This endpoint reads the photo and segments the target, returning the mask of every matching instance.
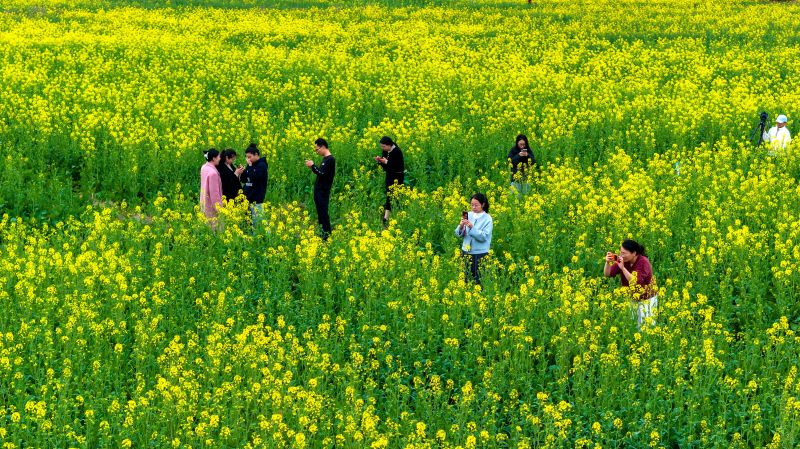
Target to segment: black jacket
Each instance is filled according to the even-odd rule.
[[[318,190],[327,191],[331,190],[335,174],[335,158],[331,155],[323,158],[321,164],[318,166],[314,165],[310,168],[317,176],[314,186],[314,190]]]
[[[222,185],[222,192],[224,197],[229,201],[235,199],[238,195],[242,188],[239,177],[235,174],[234,170],[223,163],[220,163],[217,167],[220,174]]]
[[[522,150],[515,145],[509,150],[508,159],[510,159],[512,165],[511,176],[512,181],[514,181],[514,176],[519,170],[524,175],[526,167],[538,164],[531,149],[527,149],[528,156],[521,156],[519,155]]]
[[[264,157],[262,157],[251,166],[246,167],[242,175],[243,185],[243,191],[249,202],[254,203],[263,203],[266,192],[268,177],[268,165]]]
[[[385,181],[386,185],[389,186],[393,185],[395,181],[399,184],[404,184],[404,174],[405,170],[403,153],[399,147],[395,146],[393,150],[388,152],[386,151],[381,152],[383,157],[387,158],[387,164],[380,164],[386,174]]]

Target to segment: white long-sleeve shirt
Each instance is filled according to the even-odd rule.
[[[791,141],[792,141],[790,132],[787,127],[778,128],[777,126],[774,126],[764,133],[763,138],[764,142],[768,144],[771,151],[784,150]]]

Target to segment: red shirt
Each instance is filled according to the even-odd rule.
[[[651,264],[646,256],[639,256],[633,264],[625,263],[625,268],[631,273],[637,272],[637,284],[642,286],[651,285],[653,276]],[[624,275],[621,275],[621,270],[615,262],[610,269],[610,277],[620,275],[621,286],[629,286],[629,282]]]

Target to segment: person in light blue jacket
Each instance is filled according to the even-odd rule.
[[[462,218],[455,231],[456,236],[462,238],[462,252],[465,262],[465,274],[467,279],[472,278],[476,284],[480,285],[480,262],[489,252],[492,237],[493,225],[493,220],[489,213],[489,201],[483,193],[475,193],[471,199],[471,212],[462,211]]]

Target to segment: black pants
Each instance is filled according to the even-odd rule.
[[[313,194],[319,223],[322,229],[323,238],[326,240],[331,231],[331,224],[328,210],[329,206],[331,190],[329,189],[325,190],[321,189],[314,189]]]
[[[462,251],[462,256],[464,260],[465,264],[465,276],[467,280],[472,279],[476,284],[481,285],[480,274],[480,270],[481,260],[489,253],[477,254],[469,254]]]
[[[400,175],[390,179],[386,179],[385,186],[386,197],[386,201],[384,205],[384,210],[390,211],[392,210],[390,198],[390,187],[395,184],[400,185],[404,184],[404,175]]]

